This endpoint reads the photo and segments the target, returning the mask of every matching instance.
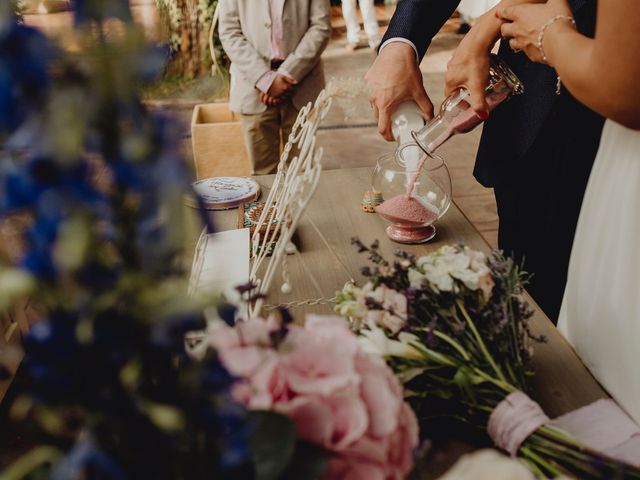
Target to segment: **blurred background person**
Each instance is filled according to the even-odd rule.
[[[473,21],[472,17],[467,17],[464,13],[458,12],[460,17],[460,25],[457,31],[458,34],[465,34],[471,29],[471,25]]]
[[[460,15],[461,25],[459,33],[464,33],[468,32],[474,21],[499,3],[500,0],[461,0],[457,9]]]
[[[282,144],[287,140],[301,107],[315,99],[325,84],[323,66],[320,58],[330,39],[330,0],[312,0],[305,2],[274,0],[257,4],[251,0],[219,0],[219,34],[222,45],[231,61],[229,104],[232,111],[240,113],[245,143],[253,169],[253,174],[270,174],[276,171]]]
[[[378,28],[379,28],[375,9],[374,0],[346,0],[342,0],[342,12],[347,30],[347,50],[352,51],[356,50],[359,46],[360,42],[359,38],[360,26],[357,16],[356,5],[356,1],[359,5],[364,25],[364,29],[368,39],[368,44],[371,49],[375,51],[379,46],[381,39]]]

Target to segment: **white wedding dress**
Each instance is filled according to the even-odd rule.
[[[602,135],[600,147],[586,189],[572,250],[567,284],[559,319],[558,327],[573,346],[597,379],[636,422],[640,423],[640,132],[628,129],[607,119]]]

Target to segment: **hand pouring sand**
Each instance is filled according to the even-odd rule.
[[[471,108],[467,108],[454,117],[444,131],[426,145],[426,151],[421,154],[417,165],[406,162],[407,187],[406,194],[396,195],[375,208],[376,212],[392,223],[387,229],[387,234],[392,240],[404,243],[421,243],[427,241],[435,236],[435,229],[431,224],[438,218],[438,214],[429,209],[413,195],[416,183],[425,163],[433,152],[455,134],[468,132],[477,126],[482,121]],[[486,97],[491,111],[508,97],[508,92],[502,92],[498,95]],[[438,129],[434,128],[430,131],[435,133]]]

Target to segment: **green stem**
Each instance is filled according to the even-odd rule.
[[[563,468],[551,461],[548,461],[538,455],[534,452],[528,447],[525,446],[520,448],[520,452],[526,457],[532,461],[539,465],[555,478],[564,475],[570,475],[570,472],[568,472]]]
[[[555,459],[556,462],[570,465],[571,471],[574,475],[581,471],[580,478],[584,478],[583,474],[589,475],[590,478],[599,478],[601,475],[599,471],[591,467],[586,460],[578,458],[571,458],[573,452],[568,449],[564,449],[558,450],[554,448],[548,448],[540,445],[532,446],[530,448],[538,453],[547,457]]]
[[[433,332],[435,336],[443,340],[456,350],[462,356],[465,361],[469,361],[471,357],[469,355],[460,344],[453,339],[449,336],[439,331],[435,330]]]
[[[624,472],[624,478],[640,478],[640,470],[636,467],[609,457],[602,453],[594,450],[559,429],[550,425],[544,425],[537,430],[536,433],[529,438],[533,441],[548,445],[552,448],[589,466],[596,460],[601,464],[605,465],[612,470]],[[596,473],[594,478],[598,478]]]
[[[0,474],[0,480],[16,480],[25,478],[40,468],[46,466],[52,465],[62,456],[62,452],[53,447],[45,446],[41,446],[30,451],[22,456],[9,467]]]
[[[472,370],[479,376],[485,380],[495,385],[505,392],[510,393],[519,390],[505,380],[499,380],[492,377],[482,370],[476,367],[473,367]]]
[[[476,327],[474,323],[468,314],[461,300],[457,300],[456,303],[470,328],[485,358],[490,365],[493,369],[500,380],[507,383],[506,379],[500,369],[495,362],[493,358],[489,352]]]
[[[409,345],[415,348],[419,351],[429,360],[431,360],[441,365],[452,367],[459,367],[459,364],[445,355],[441,354],[437,352],[427,348],[422,344],[409,343]]]
[[[547,476],[546,475],[543,470],[541,470],[539,466],[534,461],[524,457],[522,457],[522,460],[526,463],[528,467],[536,476],[537,477],[541,478],[545,478]]]

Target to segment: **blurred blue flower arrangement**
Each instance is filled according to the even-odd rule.
[[[184,333],[205,327],[204,304],[188,297],[182,259],[190,228],[184,213],[184,195],[189,189],[191,174],[179,153],[180,129],[171,119],[151,115],[138,100],[137,88],[162,74],[167,51],[146,45],[142,35],[132,24],[127,0],[75,0],[77,51],[72,54],[55,48],[41,33],[18,22],[12,11],[0,7],[0,219],[19,214],[27,219],[19,259],[0,259],[0,278],[13,287],[0,292],[0,310],[9,310],[17,301],[27,299],[40,318],[25,337],[22,368],[27,388],[13,404],[12,416],[37,428],[36,447],[0,473],[3,478],[104,479],[270,478],[260,464],[260,450],[279,430],[292,431],[284,419],[250,415],[233,400],[230,393],[235,381],[210,349],[203,361],[195,361],[185,352]],[[122,23],[117,35],[105,35],[104,21]],[[296,441],[293,433],[279,436],[278,442]]]

